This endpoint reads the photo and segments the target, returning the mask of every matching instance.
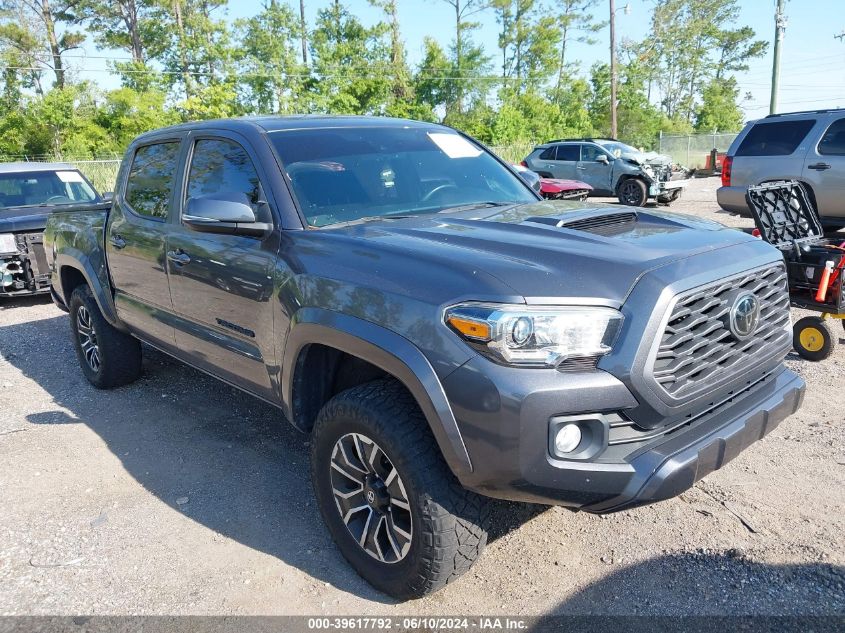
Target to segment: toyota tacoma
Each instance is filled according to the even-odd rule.
[[[609,513],[674,497],[760,439],[800,407],[804,382],[782,364],[791,342],[787,279],[780,251],[749,235],[708,221],[641,209],[542,200],[514,170],[477,142],[445,126],[386,118],[306,116],[224,120],[181,125],[144,134],[129,145],[111,205],[52,214],[46,232],[54,301],[69,312],[73,341],[83,374],[98,389],[128,384],[142,373],[142,341],[278,407],[285,418],[310,437],[310,472],[320,512],[341,554],[375,587],[398,598],[418,597],[437,590],[467,570],[484,549],[491,498],[560,505],[593,513]]]

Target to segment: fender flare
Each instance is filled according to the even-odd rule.
[[[93,295],[104,318],[112,325],[124,332],[126,330],[117,317],[112,295],[106,289],[89,257],[77,249],[70,247],[66,247],[55,256],[54,265],[56,272],[53,285],[58,285],[60,294],[66,306],[70,298],[62,286],[62,268],[72,268],[81,274],[92,291]]]
[[[371,322],[332,311],[315,308],[302,308],[293,316],[287,338],[282,365],[282,406],[289,420],[293,420],[292,401],[295,366],[302,350],[310,344],[324,345],[360,358],[382,369],[396,378],[408,389],[418,404],[430,427],[445,460],[452,471],[459,479],[473,471],[472,464],[444,390],[440,381],[429,361],[417,347],[406,338]]]

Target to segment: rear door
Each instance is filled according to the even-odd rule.
[[[832,218],[845,219],[845,116],[834,120],[825,131],[817,145],[809,150],[804,160],[803,179],[812,187],[820,214],[826,219]]]
[[[616,159],[596,144],[583,143],[580,150],[580,160],[577,165],[577,173],[576,178],[589,184],[599,193],[613,194],[612,179],[613,164]],[[599,162],[599,156],[607,157],[607,162]]]
[[[541,168],[542,172],[550,173],[553,178],[566,179],[576,179],[576,170],[579,157],[579,144],[575,143],[561,144],[549,148],[540,156]]]
[[[178,316],[176,324],[176,342],[182,356],[192,364],[267,398],[274,398],[268,367],[275,365],[272,295],[274,291],[273,274],[278,248],[278,236],[274,230],[265,238],[196,232],[180,221],[188,200],[193,197],[241,199],[248,201],[259,221],[279,225],[267,197],[269,193],[259,162],[247,143],[235,133],[203,131],[190,136],[185,181],[167,245],[167,255],[173,304]]]
[[[169,215],[172,207],[180,157],[182,137],[176,136],[153,141],[137,146],[128,158],[131,162],[123,177],[123,187],[119,187],[108,220],[105,238],[105,248],[109,271],[114,289],[116,309],[120,319],[144,338],[163,347],[172,348],[174,344],[173,312],[165,260],[165,247]]]

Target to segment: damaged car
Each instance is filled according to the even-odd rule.
[[[43,163],[19,162],[0,164],[0,297],[47,293],[50,286],[49,277],[50,273],[43,244],[43,234],[49,214],[58,208],[91,203],[102,203],[103,199],[88,180],[73,165],[61,163]]]
[[[598,196],[616,196],[622,204],[633,206],[644,206],[650,198],[661,204],[669,204],[677,200],[688,183],[691,172],[683,167],[673,163],[670,157],[652,152],[643,152],[616,139],[582,138],[556,140],[537,146],[523,161],[524,166],[545,178],[584,181],[593,188],[589,195]]]

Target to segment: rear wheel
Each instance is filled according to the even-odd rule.
[[[835,344],[832,333],[823,319],[819,317],[804,317],[797,322],[793,329],[793,346],[795,350],[801,357],[811,361],[820,361],[826,359],[832,354]]]
[[[90,289],[87,285],[82,285],[73,290],[68,307],[70,315],[73,342],[83,374],[93,386],[104,389],[121,386],[132,382],[140,376],[142,359],[140,342],[133,337],[118,330],[108,323],[102,315]]]
[[[311,474],[316,496],[323,518],[339,550],[357,572],[377,589],[398,599],[417,598],[436,591],[468,570],[484,549],[488,537],[485,529],[488,500],[462,488],[447,467],[426,422],[412,397],[403,386],[394,380],[382,379],[350,389],[336,396],[323,407],[314,426],[311,457]]]
[[[617,195],[620,203],[630,206],[636,206],[640,207],[645,205],[648,199],[648,190],[645,182],[637,178],[629,178],[620,183],[617,189]]]

